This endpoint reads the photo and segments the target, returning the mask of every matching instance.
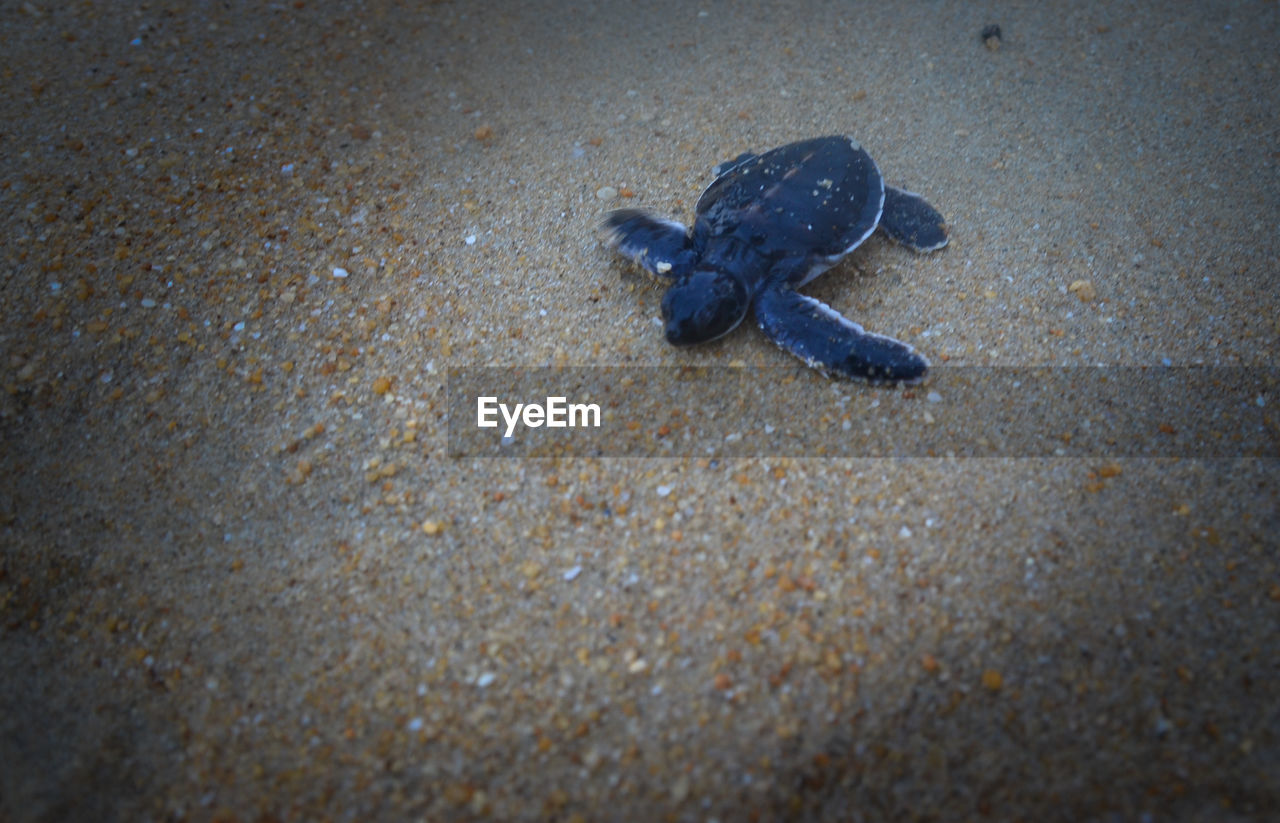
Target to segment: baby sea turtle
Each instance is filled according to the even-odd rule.
[[[747,153],[712,169],[716,178],[698,200],[693,229],[631,208],[610,212],[604,222],[610,245],[649,272],[673,282],[662,300],[666,339],[675,346],[714,340],[734,329],[751,308],[762,331],[776,343],[824,373],[873,382],[911,382],[923,377],[929,363],[908,344],[866,331],[826,305],[795,291],[857,248],[878,227],[896,241],[920,253],[940,249],[948,243],[942,216],[918,195],[885,185],[874,161],[856,141],[846,136],[829,136],[792,143],[759,155]]]

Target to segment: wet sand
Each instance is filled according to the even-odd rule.
[[[447,370],[473,366],[781,366],[789,359],[751,327],[690,351],[667,346],[655,321],[661,296],[600,244],[600,213],[625,204],[687,221],[715,162],[813,135],[850,132],[873,154],[889,182],[925,194],[949,219],[950,248],[922,257],[877,238],[807,290],[872,330],[902,338],[946,366],[1272,366],[1277,354],[1279,36],[1275,3],[996,4],[981,10],[900,3],[646,4],[294,4],[196,9],[28,2],[0,11],[7,70],[0,98],[0,221],[3,225],[0,350],[0,818],[16,820],[554,819],[559,820],[1260,820],[1280,805],[1279,463],[1274,459],[673,457],[457,460],[447,454]],[[884,392],[803,373],[815,395]],[[978,34],[992,22],[1003,30],[994,50]],[[1276,396],[1259,397],[1274,432]]]

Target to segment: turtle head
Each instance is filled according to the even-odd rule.
[[[740,277],[719,269],[699,268],[676,282],[665,294],[662,303],[662,312],[665,322],[665,336],[669,343],[676,345],[689,345],[715,339],[731,331],[745,316],[749,303],[748,290]]]

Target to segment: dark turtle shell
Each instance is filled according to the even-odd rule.
[[[696,213],[707,222],[711,238],[723,234],[740,234],[745,230],[756,249],[773,258],[809,256],[816,262],[829,258],[832,262],[860,245],[877,228],[886,195],[881,173],[868,153],[854,140],[846,136],[828,136],[793,143],[731,164],[704,192],[697,203]]]

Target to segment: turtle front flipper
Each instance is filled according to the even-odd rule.
[[[927,252],[943,248],[948,242],[943,216],[919,195],[886,185],[883,209],[879,225],[892,239],[918,252]]]
[[[652,274],[675,280],[690,272],[700,253],[697,242],[683,224],[655,217],[643,211],[634,209],[621,209],[607,213],[602,226],[608,233],[606,241],[622,255]]]
[[[867,332],[818,300],[802,295],[780,283],[773,283],[762,289],[755,298],[753,308],[759,327],[774,342],[825,374],[876,383],[911,383],[923,378],[929,363],[910,346],[891,338]]]

